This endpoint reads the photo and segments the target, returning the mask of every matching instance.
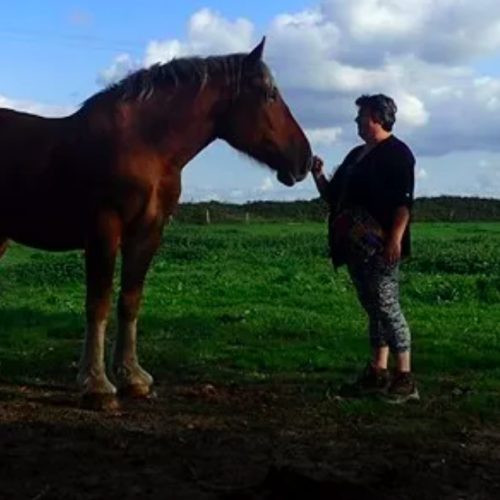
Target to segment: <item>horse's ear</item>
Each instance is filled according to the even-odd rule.
[[[255,68],[262,59],[263,52],[266,40],[264,35],[260,43],[245,57],[244,64],[247,69],[251,69]]]

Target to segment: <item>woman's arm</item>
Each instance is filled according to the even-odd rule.
[[[322,199],[328,202],[329,186],[329,182],[326,178],[323,168],[323,160],[315,155],[313,162],[313,165],[311,170],[314,181],[316,185],[318,191]]]
[[[394,206],[393,221],[388,237],[385,250],[385,256],[388,263],[394,263],[401,258],[401,244],[406,228],[410,221],[410,211],[413,205],[414,197],[414,175],[415,159],[409,151],[407,154],[398,156],[393,165],[390,186],[390,191],[389,196]]]

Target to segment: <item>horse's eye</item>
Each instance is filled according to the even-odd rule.
[[[266,93],[266,97],[269,102],[274,102],[276,101],[278,96],[278,92],[277,88],[273,86],[269,89],[267,89]]]

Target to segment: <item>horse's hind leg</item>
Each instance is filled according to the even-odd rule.
[[[139,366],[136,347],[137,337],[137,319],[143,292],[144,281],[152,260],[161,242],[161,228],[155,228],[153,232],[144,239],[129,241],[125,240],[122,245],[122,265],[121,288],[118,306],[118,328],[113,365],[113,370],[120,395],[136,397],[142,397],[150,394],[154,378]]]
[[[82,401],[82,407],[98,410],[117,407],[116,390],[107,377],[104,358],[106,330],[111,301],[114,270],[119,244],[119,233],[120,229],[118,219],[111,217],[102,217],[92,232],[89,236],[85,251],[86,275],[86,319],[87,325],[85,343],[80,364],[80,368],[77,380],[83,390]]]

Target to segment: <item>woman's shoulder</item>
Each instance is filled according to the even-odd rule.
[[[363,145],[359,145],[352,148],[346,155],[341,162],[341,163],[336,165],[332,170],[330,176],[330,180],[337,176],[341,175],[352,163],[354,163],[364,146]]]
[[[398,137],[393,134],[389,138],[388,142],[388,146],[393,149],[399,150],[408,154],[414,155],[410,147],[405,141]]]
[[[365,146],[365,144],[359,144],[355,146],[347,153],[346,157],[352,156],[357,154],[362,151]]]
[[[404,159],[412,163],[416,162],[415,161],[415,157],[413,152],[408,144],[398,137],[391,135],[387,141],[383,149],[386,154],[392,155],[401,159]]]
[[[347,154],[344,159],[341,165],[346,165],[352,163],[359,155],[362,151],[364,147],[364,145],[363,144],[359,144],[351,149]]]

